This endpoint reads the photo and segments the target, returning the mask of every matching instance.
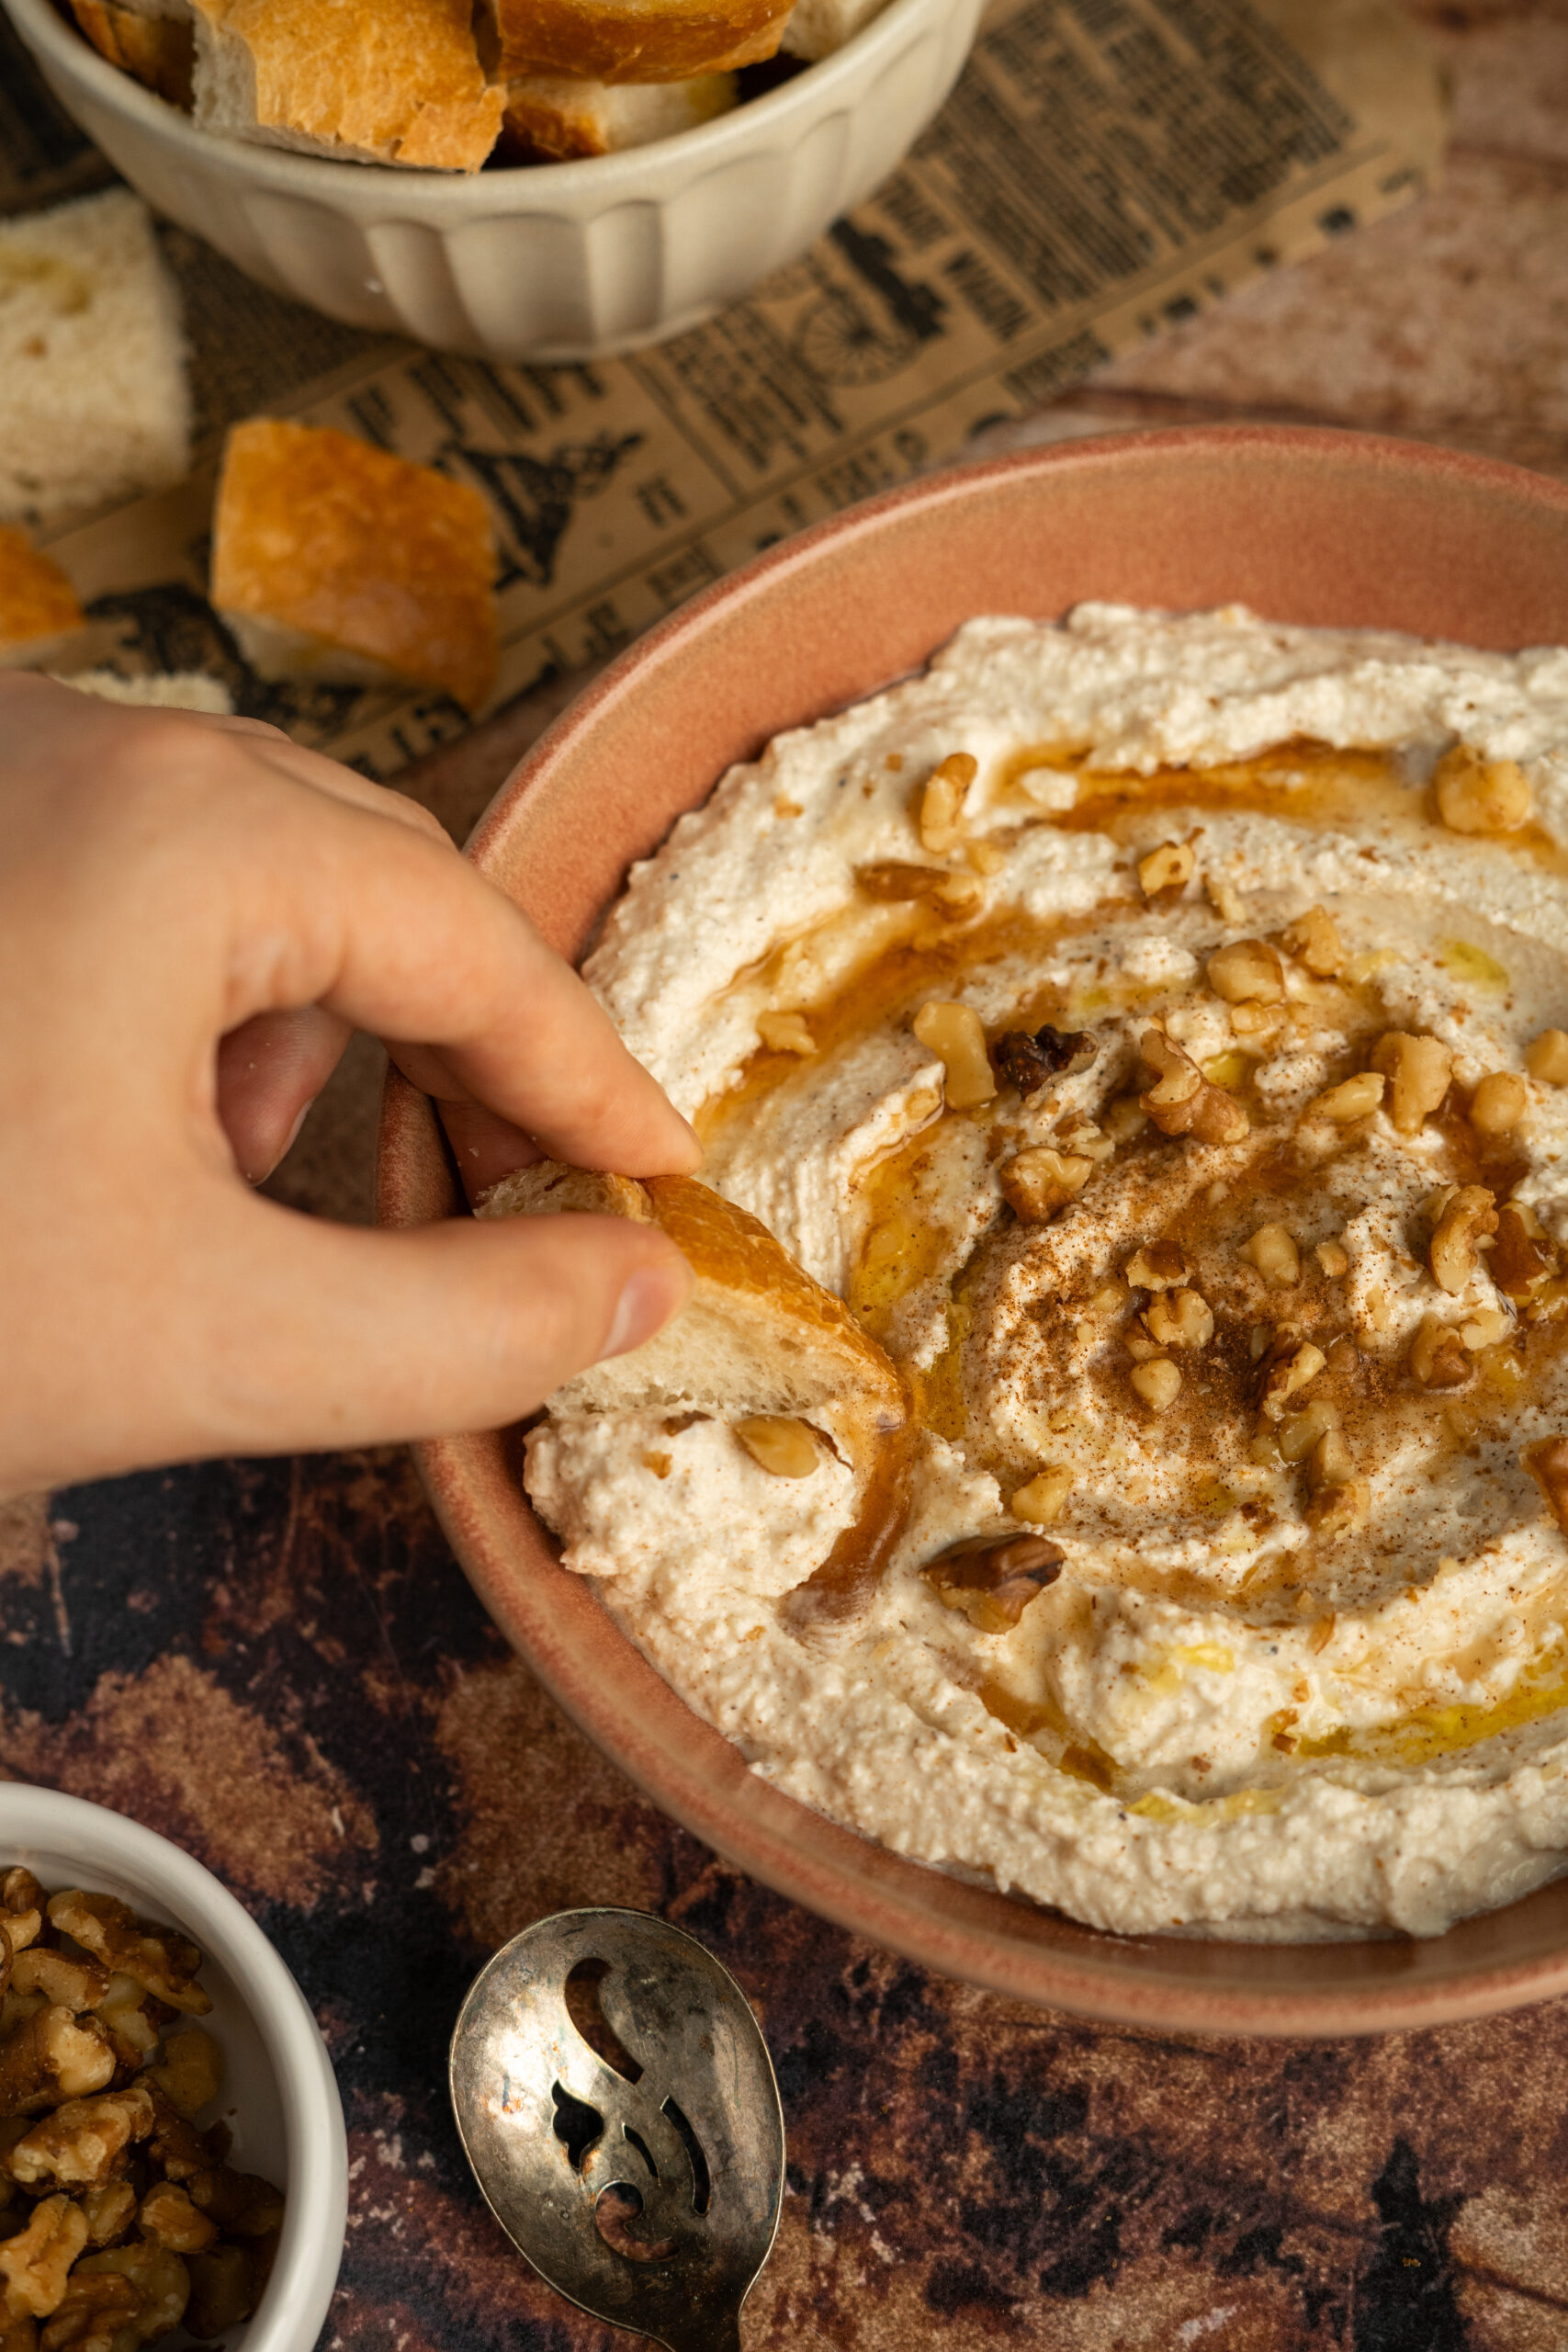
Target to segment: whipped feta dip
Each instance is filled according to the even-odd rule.
[[[774,743],[733,771],[629,878],[583,971],[626,1039],[705,1137],[704,1180],[756,1216],[889,1352],[911,1397],[904,1526],[890,1562],[853,1611],[816,1621],[798,1596],[859,1509],[854,1462],[825,1415],[807,1476],[770,1471],[719,1414],[552,1411],[527,1439],[527,1491],[613,1617],[682,1697],[776,1786],[892,1849],[1117,1930],[1290,1939],[1440,1929],[1551,1879],[1568,1859],[1568,652],[1495,654],[1383,634],[1285,628],[1237,608],[1183,617],[1094,604],[1054,626],[1005,616],[970,622],[918,677]],[[987,1561],[1031,1570],[987,1598]]]

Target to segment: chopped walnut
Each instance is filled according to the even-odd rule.
[[[1046,1464],[1024,1486],[1014,1492],[1010,1504],[1010,1514],[1031,1525],[1050,1526],[1060,1518],[1075,1482],[1071,1469],[1063,1464]]]
[[[1487,1269],[1496,1287],[1516,1303],[1527,1300],[1555,1272],[1555,1254],[1534,1211],[1522,1204],[1508,1203],[1500,1209],[1494,1250]]]
[[[104,1997],[95,2005],[95,2012],[108,2032],[118,2052],[130,2052],[136,2059],[144,2058],[155,2049],[162,2036],[162,2025],[155,2015],[152,1996],[131,1977],[118,1973],[110,1977]]]
[[[957,846],[962,836],[964,802],[977,773],[977,763],[971,754],[958,752],[948,755],[936,768],[920,791],[919,826],[922,845],[934,855],[945,855]]]
[[[1143,1317],[1152,1339],[1160,1346],[1199,1350],[1208,1345],[1214,1333],[1214,1319],[1211,1308],[1199,1292],[1185,1288],[1156,1294]]]
[[[1065,1033],[1044,1023],[1032,1035],[1020,1031],[1005,1032],[990,1056],[997,1073],[1025,1097],[1033,1093],[1052,1079],[1074,1076],[1091,1066],[1100,1048],[1090,1033]]]
[[[209,2341],[246,2320],[254,2308],[255,2290],[251,2256],[246,2248],[225,2242],[206,2252],[186,2256],[190,2281],[190,2295],[185,2315],[186,2331],[199,2341]]]
[[[1525,1059],[1529,1075],[1540,1082],[1558,1087],[1568,1085],[1568,1033],[1559,1028],[1549,1028],[1539,1035],[1526,1051]]]
[[[1497,1308],[1483,1308],[1459,1327],[1461,1340],[1467,1351],[1473,1353],[1497,1346],[1511,1335],[1515,1328],[1513,1318],[1506,1311]]]
[[[1145,898],[1153,898],[1160,892],[1183,887],[1191,878],[1195,866],[1195,854],[1190,842],[1166,842],[1138,860],[1137,868],[1139,882]]]
[[[73,2272],[61,2304],[45,2324],[39,2339],[39,2352],[121,2352],[141,2340],[133,2326],[142,2314],[143,2300],[140,2290],[131,2278],[117,2275],[88,2277]]]
[[[1260,1398],[1260,1409],[1265,1419],[1278,1423],[1282,1418],[1288,1401],[1310,1384],[1324,1371],[1328,1358],[1310,1340],[1292,1342],[1287,1341],[1274,1361],[1267,1363]]]
[[[188,2182],[211,2169],[212,2157],[200,2133],[174,2107],[159,2085],[148,2084],[154,2109],[154,2128],[147,2151],[156,2167],[173,2181]]]
[[[857,866],[854,875],[855,885],[865,897],[881,903],[927,902],[942,911],[958,916],[974,911],[981,903],[985,893],[976,876],[911,861],[882,860]]]
[[[1187,1282],[1190,1272],[1189,1261],[1179,1248],[1168,1241],[1140,1245],[1124,1268],[1124,1279],[1130,1286],[1161,1292],[1179,1287]]]
[[[1337,1239],[1326,1239],[1315,1245],[1314,1254],[1323,1273],[1331,1280],[1342,1278],[1348,1271],[1350,1263],[1348,1253]]]
[[[0,1913],[13,1953],[18,1953],[32,1944],[42,1930],[45,1897],[40,1884],[30,1871],[19,1866],[7,1871],[0,1881]]]
[[[1342,1433],[1337,1427],[1330,1427],[1324,1431],[1307,1457],[1309,1485],[1314,1490],[1349,1484],[1353,1476],[1353,1463]]]
[[[264,2179],[222,2165],[200,2171],[189,2182],[190,2196],[198,2208],[215,2221],[223,2233],[248,2239],[265,2237],[281,2224],[284,2210],[283,2195]]]
[[[50,2004],[31,2016],[0,2044],[0,2114],[14,2115],[28,2113],[105,2088],[112,2077],[116,2064],[113,2051],[101,2026],[91,2017],[77,2019],[68,2008]]]
[[[1490,1136],[1507,1134],[1519,1125],[1528,1105],[1528,1094],[1524,1080],[1512,1072],[1493,1072],[1481,1079],[1472,1096],[1469,1113],[1472,1124],[1479,1133]]]
[[[941,1058],[945,1069],[945,1100],[952,1109],[972,1108],[993,1099],[997,1090],[980,1019],[973,1008],[958,1003],[933,1000],[919,1007],[910,1025],[917,1039]]]
[[[743,1448],[761,1467],[773,1476],[793,1479],[812,1476],[824,1460],[819,1435],[809,1423],[792,1416],[755,1415],[734,1423],[734,1433]],[[185,2113],[195,2112],[175,2098],[172,2101]]]
[[[95,2247],[109,2245],[127,2232],[138,2208],[135,2189],[128,2180],[117,2179],[86,2190],[78,2199],[87,2222],[87,2243]]]
[[[220,2234],[217,2223],[197,2208],[186,2189],[166,2180],[151,2190],[141,2202],[138,2215],[140,2228],[144,2235],[181,2256],[201,2251],[214,2244]]]
[[[1414,1378],[1424,1387],[1441,1390],[1465,1385],[1472,1376],[1472,1365],[1463,1347],[1460,1333],[1451,1326],[1441,1322],[1434,1314],[1425,1316],[1411,1346],[1407,1363]]]
[[[1372,1072],[1362,1071],[1326,1090],[1307,1104],[1307,1114],[1325,1118],[1337,1124],[1346,1125],[1371,1115],[1381,1104],[1385,1086],[1384,1076]]]
[[[1325,1435],[1338,1428],[1338,1415],[1334,1406],[1325,1400],[1313,1400],[1301,1410],[1282,1421],[1277,1432],[1278,1453],[1287,1462],[1293,1464],[1309,1458]]]
[[[1017,1624],[1028,1605],[1059,1577],[1065,1555],[1059,1546],[1042,1536],[969,1537],[949,1547],[922,1567],[921,1574],[946,1607],[961,1611],[983,1633],[1004,1633]]]
[[[65,2197],[58,2195],[46,2198],[34,2208],[25,2230],[0,2244],[0,2293],[11,2310],[42,2319],[56,2310],[64,2296],[69,2273],[86,2241],[86,2220],[78,2207]]]
[[[1442,1044],[1431,1035],[1388,1032],[1380,1038],[1372,1055],[1372,1067],[1391,1080],[1390,1113],[1396,1130],[1404,1136],[1417,1133],[1427,1116],[1441,1105],[1451,1078],[1451,1055]]]
[[[1095,1122],[1081,1114],[1075,1114],[1063,1122],[1056,1131],[1059,1147],[1071,1154],[1088,1157],[1097,1164],[1103,1164],[1115,1157],[1116,1144]]]
[[[178,2256],[147,2240],[88,2255],[81,2260],[73,2276],[78,2279],[104,2278],[117,2275],[129,2280],[139,2291],[142,2307],[117,2345],[117,2352],[130,2352],[171,2332],[181,2321],[189,2293],[189,2276]]]
[[[1004,1198],[1022,1223],[1044,1223],[1083,1189],[1095,1168],[1095,1159],[1084,1155],[1065,1154],[1049,1146],[1031,1147],[1004,1164],[998,1174]]]
[[[1174,1404],[1181,1386],[1181,1374],[1176,1366],[1164,1357],[1157,1357],[1135,1366],[1129,1375],[1129,1382],[1134,1392],[1150,1410],[1159,1414],[1167,1410]]]
[[[1517,763],[1507,759],[1488,761],[1471,748],[1458,744],[1438,762],[1432,777],[1439,815],[1448,828],[1466,834],[1513,831],[1529,822],[1534,811],[1530,786]]]
[[[11,2151],[7,2165],[14,2179],[33,2189],[49,2182],[64,2189],[102,2186],[118,2167],[119,2159],[132,2142],[148,2137],[154,2124],[153,2104],[148,2089],[139,2085],[66,2101],[26,2133]]]
[[[1243,939],[1218,949],[1208,960],[1205,972],[1211,989],[1228,1004],[1253,1002],[1270,1003],[1280,1001],[1284,994],[1283,974],[1278,951],[1261,939]]]
[[[800,1012],[761,1012],[756,1017],[756,1028],[761,1045],[770,1051],[792,1053],[803,1057],[811,1057],[818,1049],[806,1018]]]
[[[1496,1233],[1499,1221],[1494,1193],[1485,1187],[1472,1185],[1460,1188],[1443,1207],[1431,1239],[1428,1262],[1435,1280],[1447,1295],[1455,1295],[1466,1287],[1479,1265],[1478,1242]]]
[[[1145,1059],[1156,1073],[1157,1082],[1140,1096],[1141,1106],[1165,1136],[1190,1136],[1195,1142],[1211,1145],[1233,1142],[1247,1132],[1249,1123],[1245,1109],[1222,1089],[1206,1080],[1184,1051],[1160,1031],[1151,1028],[1144,1033],[1140,1048]]]
[[[1310,972],[1319,978],[1332,978],[1343,968],[1347,954],[1333,920],[1320,904],[1312,908],[1285,927],[1280,936],[1282,947]]]
[[[1277,1287],[1292,1287],[1299,1282],[1301,1273],[1300,1251],[1294,1238],[1281,1222],[1271,1221],[1258,1229],[1243,1246],[1241,1254],[1248,1259],[1266,1282]]]
[[[46,2000],[77,2012],[97,2007],[107,1995],[110,1981],[109,1973],[94,1961],[73,1957],[63,1952],[36,1946],[23,1952],[16,1962],[11,1983],[19,1993],[39,1992]]]
[[[192,2028],[166,2041],[163,2064],[148,2068],[149,2078],[161,2088],[180,2115],[192,2119],[217,2097],[222,2082],[221,2052],[212,2036],[200,2028]],[[818,1433],[811,1431],[814,1443]]]
[[[1538,1482],[1548,1505],[1563,1532],[1568,1534],[1568,1437],[1558,1435],[1534,1443],[1526,1449],[1521,1457],[1522,1464]]]
[[[202,1962],[199,1949],[176,1930],[141,1927],[129,1905],[109,1895],[70,1890],[53,1895],[47,1905],[50,1923],[82,1945],[112,1972],[128,1974],[173,2008],[197,2015],[206,2014],[212,2007],[208,1995],[193,1980]]]

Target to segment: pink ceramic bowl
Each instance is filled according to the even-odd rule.
[[[468,854],[523,905],[556,947],[575,957],[631,860],[645,855],[733,761],[920,664],[966,616],[994,611],[1055,617],[1084,597],[1191,610],[1238,600],[1283,621],[1395,628],[1498,649],[1568,640],[1568,485],[1445,450],[1355,435],[1248,427],[1146,434],[1072,445],[926,479],[806,532],[703,594],[632,648],[573,706],[503,786],[475,832]],[[689,1711],[604,1615],[589,1583],[565,1573],[524,1497],[516,1445],[505,1432],[445,1440],[419,1449],[425,1480],[456,1552],[496,1621],[575,1723],[664,1809],[752,1876],[867,1938],[983,1987],[1110,2020],[1168,2030],[1329,2035],[1434,2024],[1568,1991],[1568,1879],[1434,1939],[1280,1947],[1108,1935],[896,1856],[825,1820],[749,1773],[738,1751]],[[404,1226],[460,1212],[460,1196],[431,1105],[394,1075],[383,1107],[379,1177],[382,1220]]]

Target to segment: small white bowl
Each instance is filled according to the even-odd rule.
[[[212,137],[103,60],[47,0],[4,0],[9,15],[61,103],[152,207],[204,238],[259,281],[356,327],[404,333],[430,345],[504,360],[576,360],[665,337],[699,322],[796,256],[890,173],[948,95],[975,36],[982,0],[897,0],[840,51],[727,116],[668,140],[604,158],[463,175],[340,162]]]
[[[233,2162],[285,2190],[286,2211],[276,2261],[254,2316],[223,2340],[231,2352],[310,2352],[327,2313],[343,2254],[347,2202],[347,2146],[343,2113],[330,2059],[310,2010],[278,1953],[240,1905],[203,1866],[164,1838],[108,1809],[51,1791],[7,1781],[0,1786],[0,1870],[23,1863],[51,1893],[71,1886],[118,1895],[149,1919],[184,1930],[206,1956],[199,1981],[213,1999],[208,2025],[222,2049],[225,2072],[220,2109],[233,2133]]]

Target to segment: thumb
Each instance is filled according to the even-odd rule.
[[[443,1222],[391,1234],[321,1224],[254,1197],[243,1200],[243,1250],[218,1255],[224,1279],[208,1292],[221,1328],[195,1331],[186,1406],[195,1424],[186,1453],[278,1452],[400,1442],[502,1426],[532,1412],[565,1380],[592,1363],[638,1346],[684,1305],[693,1279],[686,1260],[657,1228],[592,1216]]]

